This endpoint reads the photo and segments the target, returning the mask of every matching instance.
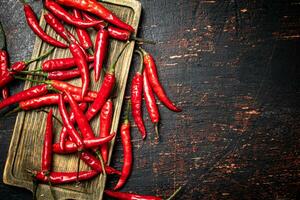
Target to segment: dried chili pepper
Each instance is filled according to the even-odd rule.
[[[33,10],[29,4],[24,1],[23,2],[23,7],[27,23],[34,33],[40,38],[47,43],[48,43],[56,47],[63,48],[67,48],[67,45],[61,42],[60,42],[53,38],[43,31],[43,30],[40,26],[36,16]]]
[[[87,28],[92,27],[102,21],[83,21],[85,20],[75,18],[74,16],[70,14],[63,8],[58,4],[55,2],[50,0],[46,0],[44,6],[50,11],[58,18],[63,21],[69,24],[73,25],[77,27],[83,28]]]
[[[150,85],[148,79],[146,75],[146,72],[143,72],[143,90],[146,106],[147,110],[151,120],[155,127],[156,137],[159,138],[158,125],[160,118],[160,116],[158,108],[154,94]]]
[[[147,52],[143,49],[141,48],[139,49],[143,52],[144,58],[144,62],[146,74],[148,79],[151,86],[151,87],[161,102],[169,109],[175,112],[181,112],[182,110],[180,108],[176,107],[174,103],[169,99],[164,90],[160,82],[159,81],[156,66],[155,62],[152,56]]]
[[[106,137],[110,136],[110,131],[112,122],[113,114],[113,103],[111,99],[110,99],[108,100],[107,100],[103,107],[102,107],[100,115],[100,127],[99,136],[102,137]],[[104,145],[101,145],[100,149],[102,157],[103,157],[104,163],[107,163],[108,159],[108,145],[106,144],[102,144]]]
[[[68,131],[68,133],[69,135],[76,144],[78,148],[78,151],[81,151],[84,147],[83,141],[81,137],[70,121],[66,108],[64,104],[62,95],[60,93],[59,102],[59,110],[62,117],[62,119],[64,126]]]
[[[141,134],[143,139],[147,138],[146,137],[146,131],[145,126],[143,121],[142,112],[142,101],[143,83],[143,79],[142,75],[143,71],[143,56],[141,52],[140,51],[136,51],[140,56],[141,60],[140,62],[140,66],[138,70],[132,80],[131,87],[131,91],[132,111],[132,115],[135,122]]]
[[[80,46],[75,43],[71,43],[69,47],[71,53],[79,70],[81,75],[82,85],[82,94],[81,92],[82,98],[87,94],[90,82],[89,72],[89,68],[86,61],[86,58]]]
[[[133,32],[135,31],[133,27],[127,24],[121,20],[115,15],[110,11],[103,6],[98,2],[93,0],[57,0],[57,2],[63,5],[79,9],[85,11],[90,12],[94,14],[112,24],[120,28]]]
[[[86,115],[87,119],[90,120],[101,110],[106,101],[109,97],[111,92],[114,87],[116,79],[115,74],[115,67],[117,63],[117,62],[126,48],[129,43],[126,43],[125,45],[119,54],[115,62],[109,67],[105,76],[103,82],[95,100],[88,109],[85,115]]]
[[[128,101],[124,122],[122,124],[120,130],[121,139],[123,148],[124,160],[123,164],[122,173],[118,181],[118,182],[114,188],[114,190],[117,190],[121,188],[126,182],[126,181],[130,174],[132,169],[132,160],[133,162],[132,153],[132,148],[130,132],[129,111],[130,113],[130,101]]]
[[[45,84],[41,84],[41,85],[34,86],[30,88],[13,95],[4,100],[0,102],[0,110],[7,106],[12,105],[12,104],[17,103],[21,101],[27,100],[32,98],[37,97],[44,95],[48,92],[49,88],[49,86]]]
[[[88,34],[87,30],[80,28],[77,27],[75,30],[77,34],[79,41],[80,45],[91,54],[93,54],[93,44],[90,37],[89,32]],[[80,11],[76,9],[73,9],[73,14],[76,19],[82,19],[82,17]]]
[[[52,159],[52,149],[53,131],[53,127],[52,117],[53,111],[51,108],[47,116],[46,130],[45,131],[44,142],[42,154],[42,164],[41,168],[42,172],[47,173],[49,173],[51,169]]]
[[[99,30],[95,39],[95,49],[94,62],[95,80],[97,82],[99,80],[101,71],[104,61],[106,57],[108,44],[109,37],[108,32],[106,29],[102,29],[100,30]]]

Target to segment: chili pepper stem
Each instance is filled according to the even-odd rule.
[[[36,83],[40,83],[49,84],[51,83],[49,81],[35,80],[27,78],[22,77],[15,75],[13,75],[15,79],[23,80],[24,81],[28,81]]]
[[[44,54],[38,57],[28,61],[25,61],[25,64],[28,65],[33,62],[42,60],[43,59],[50,55],[54,50],[56,48],[54,47],[52,48]]]
[[[3,117],[6,117],[12,114],[23,110],[19,107],[18,107],[16,108],[15,108],[12,110],[4,114]]]
[[[131,108],[131,101],[132,100],[128,99],[127,106],[126,107],[124,119],[124,123],[129,123],[129,115]]]
[[[47,74],[43,72],[39,71],[38,73],[34,73],[33,71],[21,71],[18,73],[23,74],[37,76],[42,76],[47,78]]]
[[[154,126],[156,135],[156,139],[159,140],[159,131],[158,126],[159,124],[158,123],[154,123]]]
[[[90,55],[94,55],[94,52],[92,48],[88,48],[87,51]]]
[[[53,118],[59,122],[62,127],[63,125],[62,121],[57,117],[58,116],[53,115]],[[41,109],[39,109],[35,112],[43,112],[49,114],[49,111]]]
[[[109,73],[113,74],[115,71],[115,67],[119,59],[126,48],[130,43],[128,40],[125,45],[122,49],[115,61],[107,70],[107,73]]]
[[[137,72],[141,74],[142,74],[144,69],[144,66],[143,59],[144,61],[143,57],[143,53],[139,50],[135,50],[134,52],[139,54],[140,58],[140,65]]]
[[[168,199],[165,200],[171,200],[179,193],[182,188],[181,185]]]
[[[147,40],[142,38],[134,37],[136,36],[132,36],[131,35],[130,40],[132,40],[136,41],[140,43],[144,43],[149,44],[156,45],[156,42],[155,41]]]
[[[37,200],[36,196],[37,192],[38,184],[39,184],[38,180],[33,176],[35,175],[32,175],[33,181],[32,179],[33,185],[33,200]]]
[[[103,158],[100,152],[99,151],[98,149],[96,152],[96,154],[98,157],[99,158],[102,169],[103,175],[106,176],[107,174],[105,168],[105,166]]]

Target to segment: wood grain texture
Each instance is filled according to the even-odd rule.
[[[258,1],[224,0],[225,1],[186,0],[141,0],[143,7],[142,21],[139,32],[141,37],[159,41],[156,46],[144,46],[155,56],[159,69],[160,79],[171,97],[182,106],[184,111],[176,115],[160,105],[162,123],[160,127],[161,137],[159,144],[154,141],[154,132],[145,109],[144,115],[149,136],[145,142],[142,141],[135,126],[132,130],[134,148],[134,169],[129,181],[122,191],[129,191],[145,194],[170,195],[179,185],[186,185],[177,199],[299,199],[299,184],[300,110],[299,72],[300,32],[299,16],[300,12],[299,1],[262,0]],[[25,25],[21,14],[16,12],[20,4],[10,1],[14,6],[1,5],[0,18],[5,27],[10,33],[8,43],[12,61],[29,57],[33,43],[33,36]],[[0,121],[0,144],[1,148],[0,163],[4,164],[15,118],[15,115]],[[0,184],[0,192],[4,199],[31,199],[31,192]],[[122,148],[118,137],[112,159],[114,168],[122,169]],[[110,177],[108,187],[113,187],[117,180]],[[13,85],[11,91],[17,91],[19,83]],[[40,9],[39,3],[34,1],[36,11]],[[134,68],[130,73],[130,78],[134,73]],[[132,66],[137,66],[136,59]]]

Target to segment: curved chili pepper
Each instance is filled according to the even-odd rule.
[[[62,119],[64,126],[68,131],[68,133],[69,135],[76,144],[78,148],[79,151],[81,151],[84,147],[83,141],[71,122],[70,121],[66,108],[64,104],[62,95],[60,93],[59,102],[59,109]]]
[[[80,44],[86,51],[87,49],[89,53],[90,51],[92,55],[93,53],[93,44],[90,37],[89,33],[84,29],[78,28],[75,29],[75,30],[77,34],[79,41]],[[73,13],[75,18],[77,19],[81,19],[82,21],[82,17],[80,11],[76,9],[73,9]]]
[[[65,149],[65,141],[68,135],[68,131],[67,131],[66,127],[63,127],[60,133],[59,146],[59,147],[63,152]],[[74,124],[75,122],[75,116],[73,111],[71,109],[70,116],[70,122]],[[80,109],[83,111],[87,108],[87,104],[86,103],[82,103],[80,104],[79,105]],[[76,151],[78,150],[76,144],[74,143],[76,147]]]
[[[132,154],[132,148],[130,132],[129,111],[130,113],[130,101],[128,101],[128,103],[126,111],[125,119],[121,126],[120,131],[121,139],[123,148],[124,160],[123,164],[122,173],[117,184],[114,188],[114,190],[117,190],[121,188],[126,182],[126,181],[130,174],[132,169],[132,159],[133,161]]]
[[[83,143],[84,143],[86,149],[89,149],[101,146],[109,142],[114,138],[115,134],[116,133],[113,133],[105,137],[102,137],[90,139],[83,139]],[[74,142],[70,141],[66,141],[62,149],[62,147],[59,142],[53,145],[53,151],[54,153],[65,154],[74,153],[78,151],[78,148]]]
[[[78,173],[76,172],[50,172],[48,176],[44,175],[46,174],[42,172],[35,172],[34,176],[35,176],[36,179],[44,183],[60,184],[70,183],[74,182],[79,181],[89,180],[94,177],[98,174],[98,172],[94,170],[90,170],[92,171],[82,171]]]
[[[69,24],[73,25],[77,27],[83,28],[87,28],[92,27],[102,21],[85,21],[81,19],[78,19],[73,16],[67,12],[67,11],[54,1],[46,0],[45,3],[45,7],[50,11],[58,18],[63,21]]]
[[[99,80],[101,71],[104,61],[106,57],[108,44],[109,37],[108,32],[106,29],[102,29],[98,31],[95,41],[95,50],[94,61],[95,79],[96,83]]]
[[[132,111],[132,115],[135,122],[141,134],[143,139],[145,139],[147,134],[146,133],[145,125],[144,124],[142,114],[142,101],[143,83],[143,79],[142,75],[143,71],[143,57],[141,52],[138,51],[141,58],[140,67],[136,74],[135,75],[132,80],[131,87],[131,91]]]
[[[115,74],[115,67],[117,63],[117,62],[126,48],[129,43],[126,43],[126,44],[121,51],[118,56],[115,62],[111,65],[106,74],[104,78],[103,82],[95,100],[90,106],[85,114],[88,120],[91,120],[101,109],[109,97],[111,92],[114,87],[116,79]]]
[[[63,5],[75,8],[89,12],[90,12],[105,20],[110,23],[120,28],[133,32],[135,31],[133,27],[127,24],[121,20],[115,15],[110,11],[103,6],[98,2],[93,0],[57,0],[57,2]]]
[[[2,76],[5,76],[8,72],[8,55],[7,51],[3,50],[0,49],[0,78],[1,80]],[[7,99],[9,96],[9,89],[7,87],[3,87],[2,90],[2,95],[3,99]],[[4,44],[5,46],[5,42],[4,40]]]
[[[36,16],[33,10],[29,4],[25,3],[24,2],[23,7],[26,18],[27,23],[34,33],[44,41],[54,46],[62,48],[67,48],[67,45],[58,41],[47,34],[46,34],[40,26]]]
[[[69,69],[76,66],[74,58],[57,58],[59,59],[54,59],[48,60],[42,63],[42,66],[37,71],[51,72],[51,71],[64,70]],[[87,59],[87,62],[92,62],[94,61],[94,57],[93,56],[89,56]]]
[[[107,190],[104,191],[107,196],[118,199],[123,200],[162,200],[162,198],[160,197],[144,195],[140,195],[131,193],[119,192]]]
[[[52,117],[53,111],[51,108],[47,116],[46,130],[45,131],[44,142],[42,154],[42,165],[41,170],[46,173],[50,172],[51,168],[52,160],[52,148],[53,132],[53,128]]]
[[[42,84],[40,85],[34,86],[30,88],[13,95],[2,101],[0,101],[0,110],[7,106],[11,105],[15,103],[17,103],[21,101],[27,100],[32,98],[37,97],[44,95],[48,92],[48,85],[44,84]]]
[[[180,108],[176,107],[174,103],[169,99],[164,90],[158,78],[156,66],[155,62],[152,56],[144,50],[145,49],[140,48],[144,55],[144,62],[146,74],[148,79],[151,86],[151,87],[161,102],[169,109],[175,112],[181,112],[182,110]]]
[[[146,75],[146,72],[143,72],[143,90],[146,106],[148,113],[152,122],[155,126],[155,130],[157,138],[159,138],[158,127],[159,119],[160,121],[160,116],[158,108],[154,94],[151,87],[150,86],[148,79]]]
[[[71,43],[69,47],[71,53],[79,70],[81,75],[82,85],[82,94],[81,92],[82,98],[87,94],[89,86],[90,81],[89,72],[89,68],[86,61],[86,58],[80,46],[75,43]]]
[[[107,100],[103,107],[102,107],[100,115],[100,127],[99,136],[102,137],[107,137],[109,136],[112,122],[113,112],[113,103],[111,99]],[[101,145],[100,149],[102,157],[103,157],[104,163],[107,163],[108,157],[108,145],[106,144],[102,144],[104,145]]]

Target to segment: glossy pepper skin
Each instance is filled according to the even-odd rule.
[[[121,20],[115,15],[110,11],[103,6],[98,2],[94,0],[57,0],[58,3],[63,5],[68,6],[82,10],[92,13],[103,19],[111,24],[112,24],[120,28],[133,32],[135,31],[133,27],[127,24]]]
[[[102,108],[100,114],[100,129],[99,136],[102,137],[106,137],[110,136],[110,131],[112,122],[113,114],[113,103],[111,99],[108,99]],[[101,145],[100,149],[102,157],[105,163],[107,163],[108,157],[108,144],[105,144]]]
[[[8,54],[6,50],[1,50],[0,48],[0,79],[4,76],[5,76],[9,73],[8,70]],[[3,99],[7,99],[9,96],[9,89],[7,87],[3,87],[2,90],[2,97]],[[1,87],[0,89],[1,91]]]
[[[7,99],[9,96],[9,91],[8,87],[4,87],[2,90],[2,97],[3,99]]]
[[[95,79],[96,83],[99,80],[101,71],[104,61],[106,57],[108,44],[109,38],[108,32],[106,29],[102,29],[100,30],[99,30],[95,39],[95,50],[94,61]]]
[[[46,0],[45,3],[45,7],[58,18],[63,21],[69,24],[73,25],[77,27],[83,28],[87,28],[92,27],[99,23],[101,21],[89,21],[89,22],[79,19],[75,18],[74,16],[70,14],[63,8],[58,4],[55,2],[50,0]]]
[[[44,142],[42,154],[42,165],[41,170],[44,172],[50,172],[52,163],[52,149],[53,131],[53,124],[52,119],[53,111],[51,108],[47,116],[46,130],[45,131]]]
[[[78,173],[76,172],[50,172],[48,176],[44,175],[46,174],[42,172],[36,172],[35,174],[35,178],[40,181],[44,183],[60,184],[71,183],[78,181],[90,180],[98,174],[99,173],[94,170],[90,170],[92,171],[82,171]]]
[[[44,41],[56,47],[63,48],[67,48],[67,45],[60,42],[46,34],[40,26],[36,16],[33,10],[28,3],[24,3],[23,6],[26,19],[27,23],[34,33]]]
[[[1,78],[0,81],[0,88],[1,88],[5,87],[8,83],[12,82],[14,79],[13,75],[25,69],[26,68],[26,64],[24,61],[20,61],[15,63],[11,66],[12,72],[7,72],[3,73]]]
[[[89,87],[90,80],[89,73],[89,69],[88,65],[86,61],[86,57],[80,46],[75,43],[71,43],[69,47],[71,54],[72,54],[75,61],[75,63],[79,70],[81,75],[82,85],[82,92],[81,94],[82,98],[87,94]]]
[[[148,79],[151,86],[151,87],[161,102],[169,109],[175,112],[180,112],[183,111],[179,108],[175,106],[175,105],[168,97],[159,80],[158,76],[155,62],[152,56],[144,50],[140,48],[142,51],[144,55],[144,62],[146,74]]]
[[[104,193],[108,196],[116,199],[123,200],[162,200],[162,198],[160,197],[144,195],[140,195],[131,193],[119,192],[107,190],[105,190]]]
[[[40,85],[34,86],[30,88],[13,95],[2,101],[0,101],[0,110],[7,106],[11,105],[15,103],[17,103],[21,101],[27,100],[32,98],[42,96],[46,94],[47,94],[48,90],[48,86],[46,84],[42,84]]]

